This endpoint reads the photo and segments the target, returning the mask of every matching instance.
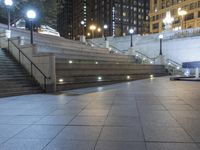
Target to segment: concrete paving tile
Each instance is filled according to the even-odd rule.
[[[85,109],[110,109],[112,105],[108,104],[103,104],[91,103],[93,104],[89,104]]]
[[[162,104],[160,100],[156,99],[152,99],[154,100],[141,100],[135,101],[138,103],[136,104],[143,105],[161,105]]]
[[[35,124],[46,125],[65,125],[69,124],[69,123],[73,118],[75,116],[47,116],[43,118],[35,123]]]
[[[142,131],[140,126],[136,126],[132,127],[104,127],[102,131],[100,136],[100,140],[107,141],[144,141],[144,139]]]
[[[172,110],[174,111],[170,111],[170,113],[173,117],[177,119],[184,118],[192,118],[194,119],[197,118],[195,119],[199,118],[200,114],[199,112],[194,110],[195,111],[176,111]]]
[[[140,121],[138,117],[116,117],[110,116],[106,119],[105,124],[105,126],[138,126],[140,125]]]
[[[97,140],[98,137],[100,133],[101,127],[95,126],[68,126],[66,127],[65,127],[63,131],[60,133],[59,134],[56,138],[57,139],[74,140]]]
[[[56,109],[54,107],[52,108],[46,107],[48,108],[43,107],[45,108],[41,107],[39,108],[37,108],[25,110],[22,112],[18,114],[21,115],[32,115],[36,116],[37,115],[41,116],[44,115],[42,116],[47,115]]]
[[[57,116],[62,115],[60,116],[64,115],[68,115],[73,116],[71,115],[76,115],[82,111],[82,109],[77,108],[79,109],[69,108],[71,109],[66,108],[64,109],[57,109],[47,115],[52,116]]]
[[[65,126],[57,126],[41,125],[33,125],[29,127],[16,135],[15,138],[22,138],[26,139],[29,138],[44,139],[50,139],[55,137],[64,127]]]
[[[6,122],[6,124],[23,124],[27,125],[32,124],[41,119],[43,117],[41,116],[16,116]]]
[[[164,106],[165,106],[167,110],[181,111],[194,111],[194,108],[189,105],[185,104],[164,104]]]
[[[81,116],[74,118],[70,123],[69,125],[80,125],[78,126],[85,125],[92,126],[93,124],[93,126],[97,125],[95,126],[99,125],[102,126],[100,125],[104,125],[104,120],[105,122],[106,117],[103,117],[99,116],[101,117],[97,116],[93,117],[89,116],[84,116],[80,117]]]
[[[119,117],[123,116],[126,117],[124,116],[129,117],[138,117],[139,115],[139,114],[136,107],[132,107],[118,106],[113,106],[110,111],[109,114],[109,116],[112,116]]]
[[[27,125],[0,125],[0,138],[4,138],[11,137],[15,135],[27,127]]]
[[[93,150],[95,146],[96,141],[86,141],[70,140],[54,139],[53,141],[44,148],[44,150]]]
[[[98,141],[97,145],[96,146],[95,150],[146,150],[145,143],[143,142],[119,142],[103,141]]]
[[[0,115],[0,124],[5,124],[10,120],[16,117],[16,115]]]
[[[79,116],[107,116],[109,111],[108,109],[85,109],[79,113]]]
[[[0,149],[3,150],[40,150],[46,146],[44,145],[47,145],[49,141],[50,140],[34,139],[10,139],[12,140],[8,140],[6,143],[0,144]]]
[[[152,141],[169,142],[192,142],[192,140],[190,136],[184,131],[185,130],[179,127],[172,127],[159,125],[155,126],[156,125],[152,126],[146,125],[147,126],[143,126],[144,134],[146,142],[147,141]]]
[[[139,111],[164,111],[167,109],[162,105],[140,105],[139,103],[138,107]]]
[[[196,144],[190,143],[147,143],[147,150],[199,150],[199,149]]]
[[[0,138],[0,144],[1,144],[7,140],[9,139],[7,138]]]

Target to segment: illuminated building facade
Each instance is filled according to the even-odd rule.
[[[149,5],[148,0],[93,0],[94,5],[93,9],[94,13],[93,14],[94,22],[99,26],[103,27],[104,23],[108,25],[108,29],[107,32],[111,37],[111,35],[116,36],[120,36],[129,34],[129,30],[130,28],[134,28],[135,29],[135,33],[141,34],[146,33],[148,33],[149,22],[148,17],[149,9]]]
[[[129,34],[129,29],[131,28],[135,29],[135,33],[139,34],[148,33],[149,31],[149,20],[148,16],[149,12],[149,4],[148,0],[65,0],[65,4],[63,10],[58,16],[58,30],[62,36],[72,39],[78,39],[83,33],[83,25],[81,25],[81,21],[84,21],[84,28],[85,34],[91,34],[90,26],[93,24],[97,27],[98,31],[97,30],[93,31],[95,37],[101,37],[104,33],[108,36],[121,36]],[[102,30],[105,24],[109,27],[105,30]]]
[[[198,0],[150,0],[150,14],[149,12],[150,20],[150,33],[155,33],[162,32],[164,29],[163,20],[165,17],[167,12],[170,11],[172,16],[174,19],[172,26],[172,30],[177,30],[191,28],[200,27],[200,1]]]
[[[73,0],[65,0],[65,3],[64,1],[62,10],[60,10],[57,16],[57,29],[62,37],[68,38],[69,39],[73,39]]]

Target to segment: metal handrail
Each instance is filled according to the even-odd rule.
[[[21,53],[31,64],[31,76],[33,76],[33,66],[41,73],[44,78],[44,90],[46,93],[47,86],[46,82],[49,78],[50,80],[50,77],[47,77],[39,68],[31,59],[27,56],[26,55],[12,40],[8,39],[8,50],[9,48],[9,44],[10,42],[16,47],[19,52],[19,61],[21,64]]]
[[[170,59],[165,60],[168,62],[171,62],[177,66],[182,66],[182,65]]]
[[[137,53],[153,61],[155,61],[158,57],[159,55],[153,58],[149,57],[146,55],[138,51],[134,51]]]
[[[123,50],[121,50],[116,47],[112,45],[110,45],[108,46],[119,52],[123,54]]]

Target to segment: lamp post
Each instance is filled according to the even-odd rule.
[[[92,38],[94,38],[94,31],[96,30],[96,26],[95,25],[91,25],[90,28],[90,29],[92,32]]]
[[[104,26],[104,33],[105,41],[107,41],[106,30],[108,29],[108,25],[106,23]]]
[[[13,1],[11,0],[5,0],[4,3],[6,5],[8,13],[8,30],[10,30],[10,11],[12,4],[13,6]]]
[[[162,56],[163,55],[162,50],[162,46],[163,34],[161,34],[159,35],[160,43],[160,50],[159,55]]]
[[[33,44],[33,21],[36,17],[36,12],[33,10],[28,10],[26,14],[27,18],[29,19],[30,25],[30,43]]]
[[[130,47],[133,47],[133,36],[132,38],[134,31],[135,30],[131,28],[129,31],[129,32],[131,35],[131,42]]]
[[[181,16],[181,21],[182,19],[181,24],[181,29],[183,29],[184,25],[183,27],[184,17],[187,13],[187,11],[183,10],[180,8],[178,8],[178,15]]]
[[[83,21],[81,21],[82,29],[83,35],[84,37],[84,31],[85,33],[84,28],[85,22]]]

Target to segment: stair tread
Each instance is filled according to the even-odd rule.
[[[35,81],[23,67],[17,62],[16,61],[7,50],[4,50],[0,49],[0,80],[1,84],[0,91],[0,97],[12,96],[17,95],[31,94],[35,93],[39,93],[43,92],[42,88],[40,88],[39,84]]]

